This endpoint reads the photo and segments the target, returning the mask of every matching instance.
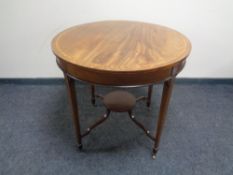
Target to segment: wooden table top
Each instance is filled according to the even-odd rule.
[[[58,64],[64,69],[68,69],[67,66],[70,65],[79,69],[91,70],[96,72],[100,71],[117,73],[143,72],[160,69],[160,68],[171,67],[186,59],[189,54],[191,49],[191,45],[188,39],[180,33],[172,29],[158,25],[140,22],[124,21],[105,21],[101,22],[98,22],[80,25],[67,29],[57,35],[52,42],[52,49],[58,60]]]

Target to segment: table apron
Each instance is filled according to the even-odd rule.
[[[98,70],[84,68],[67,62],[57,57],[57,63],[60,68],[67,74],[74,78],[93,84],[108,86],[130,86],[147,85],[162,82],[174,77],[182,70],[185,64],[185,59],[177,63],[170,66],[166,66],[166,67],[153,70],[145,71],[127,72],[123,72],[101,71],[96,71]]]

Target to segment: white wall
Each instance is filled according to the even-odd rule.
[[[137,20],[142,21],[156,23],[171,27],[185,34],[191,40],[193,47],[192,52],[185,69],[180,75],[180,77],[233,77],[233,0],[0,0],[0,78],[15,77],[61,77],[62,75],[55,62],[55,58],[52,53],[50,47],[51,40],[55,34],[70,26],[83,23],[100,20],[119,19]]]

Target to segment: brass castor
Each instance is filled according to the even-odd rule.
[[[156,156],[158,149],[154,148],[153,147],[152,155],[152,159],[155,159],[156,157]]]

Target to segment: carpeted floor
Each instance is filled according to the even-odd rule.
[[[68,103],[66,89],[63,84],[37,85],[26,85],[0,84],[0,175],[22,175],[61,174],[90,175],[94,174],[107,175],[134,175],[138,174],[155,175],[233,175],[233,85],[228,84],[179,84],[175,85],[164,130],[160,147],[156,160],[151,159],[152,142],[130,120],[126,114],[111,113],[112,117],[83,140],[84,148],[82,152],[76,150],[70,110]],[[90,104],[90,93],[87,85],[79,85],[78,89],[82,130],[105,111],[99,100],[96,108]],[[161,85],[154,87],[152,109],[148,110],[143,102],[138,103],[135,110],[135,116],[152,130],[154,129],[161,95]],[[146,88],[140,88],[130,90],[138,96],[146,93]],[[98,87],[97,91],[103,94],[112,89]]]

